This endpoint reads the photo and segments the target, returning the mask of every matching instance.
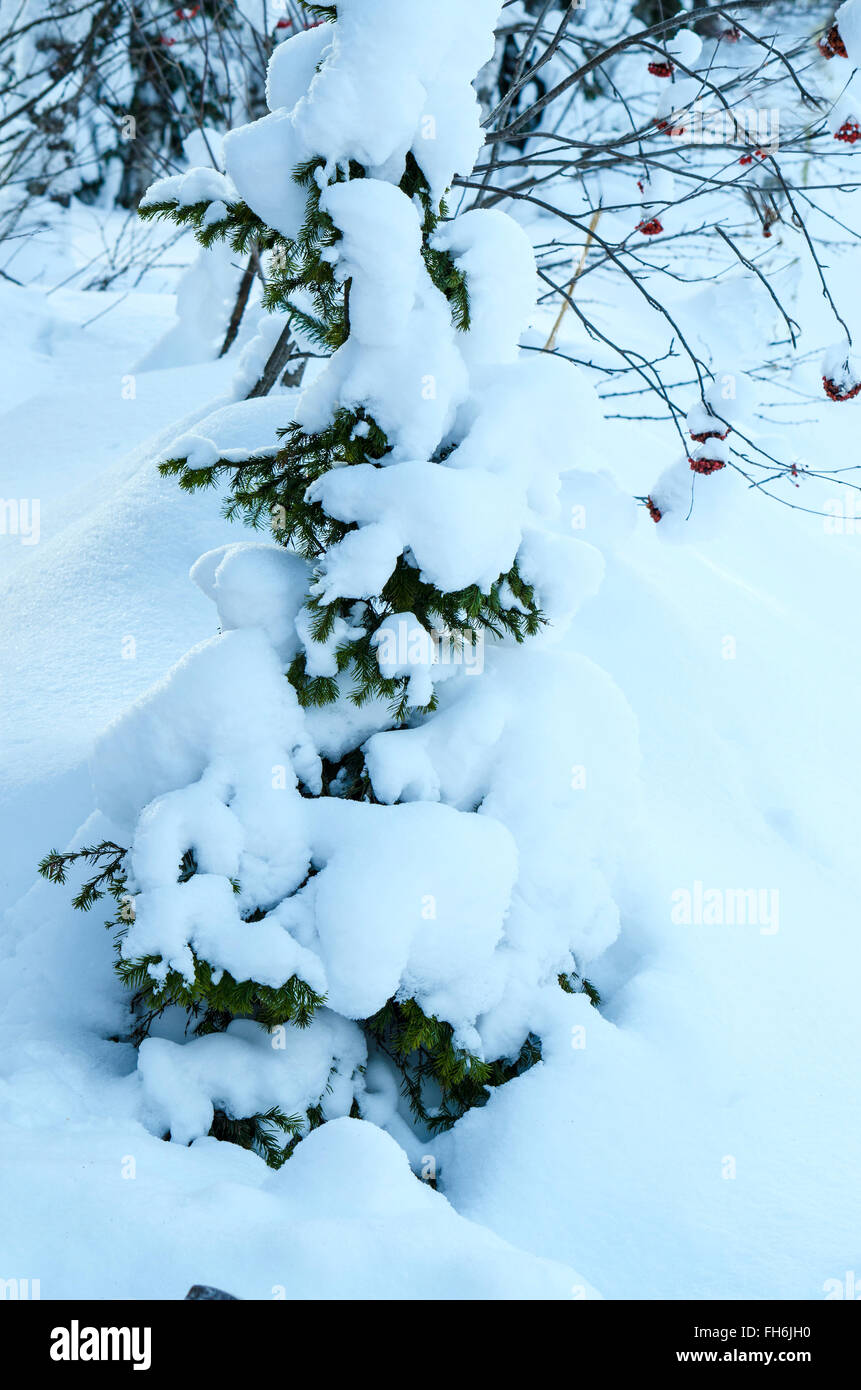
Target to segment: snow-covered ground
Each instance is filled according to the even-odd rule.
[[[673,544],[635,502],[679,452],[671,429],[653,422],[608,419],[584,444],[584,469],[565,476],[562,501],[576,535],[602,552],[605,576],[567,631],[545,694],[542,641],[517,653],[509,678],[524,713],[523,797],[528,797],[529,758],[575,753],[559,771],[574,798],[589,793],[582,840],[603,833],[612,850],[619,936],[588,965],[602,1007],[578,994],[545,1021],[543,1060],[429,1144],[439,1190],[418,1181],[394,1138],[367,1121],[339,1118],[314,1131],[276,1174],[253,1154],[209,1137],[166,1144],[144,1123],[134,1049],[115,1041],[129,1010],[100,912],[74,913],[64,892],[36,878],[36,861],[71,842],[94,809],[88,761],[98,734],[217,624],[213,607],[187,576],[198,555],[243,536],[213,494],[186,494],[156,473],[155,457],[231,394],[236,354],[218,362],[208,342],[159,347],[174,318],[170,274],[121,291],[56,289],[83,246],[31,264],[26,288],[1,281],[3,497],[28,504],[0,535],[0,907],[0,1167],[3,1195],[0,1278],[40,1279],[42,1297],[181,1298],[191,1283],[210,1283],[247,1298],[823,1298],[827,1282],[861,1266],[856,981],[861,965],[854,873],[860,807],[855,755],[861,652],[856,636],[861,519],[789,510],[728,471],[699,480],[693,526]],[[822,399],[814,357],[784,387],[770,387],[747,426],[818,468],[856,459],[859,402],[835,406]],[[776,332],[771,304],[731,278],[705,289],[678,285],[673,310],[692,337],[707,324],[709,345],[732,370],[744,370],[746,345]],[[787,295],[816,348],[832,339],[815,276],[786,241]],[[606,312],[632,349],[654,354],[661,348],[621,291]],[[557,346],[575,358],[591,354],[569,320]],[[844,312],[861,310],[861,286],[843,285]],[[549,305],[537,322],[542,342],[555,314]]]

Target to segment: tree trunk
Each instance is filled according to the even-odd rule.
[[[275,344],[259,379],[248,393],[245,399],[249,399],[267,395],[283,372],[283,385],[296,386],[300,384],[307,360],[305,356],[299,357],[292,370],[288,372],[284,370],[290,360],[297,355],[295,342],[288,323],[284,328]]]
[[[257,252],[255,248],[251,253],[240,282],[237,297],[223,343],[219,354],[219,358],[226,355],[236,338],[241,321],[249,298],[252,285],[257,268]]]

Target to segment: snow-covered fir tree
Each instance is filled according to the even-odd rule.
[[[118,972],[133,992],[142,1099],[150,1126],[180,1143],[211,1133],[255,1148],[277,1164],[311,1126],[353,1113],[389,1129],[417,1163],[428,1138],[568,1038],[589,997],[588,963],[615,939],[619,919],[608,878],[637,758],[632,720],[612,681],[556,644],[577,608],[602,582],[601,554],[574,534],[564,475],[599,468],[597,402],[574,366],[518,347],[536,306],[533,250],[518,223],[495,209],[453,215],[445,200],[456,172],[470,172],[483,142],[473,78],[492,55],[499,0],[439,0],[432,17],[418,0],[345,0],[312,9],[323,22],[279,46],[268,65],[268,114],[224,140],[225,173],[203,168],[155,184],[142,211],[193,227],[204,246],[223,238],[239,251],[256,242],[267,258],[267,301],[322,358],[299,389],[225,406],[169,448],[161,470],[186,489],[223,487],[230,515],[273,530],[272,542],[241,541],[200,557],[191,576],[217,608],[220,633],[199,646],[105,734],[94,758],[95,840],[77,853],[96,867],[77,899],[86,908],[108,889],[118,901]],[[73,856],[53,853],[42,872],[61,882]]]

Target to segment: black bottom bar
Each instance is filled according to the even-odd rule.
[[[302,1349],[329,1373],[340,1356],[354,1373],[363,1360],[352,1330],[363,1340],[368,1328],[369,1303],[252,1302],[212,1296],[209,1291],[180,1302],[5,1301],[0,1310],[4,1339],[15,1347],[23,1367],[61,1381],[71,1376],[87,1380],[102,1373],[171,1374],[179,1370],[247,1378],[250,1365],[269,1376],[280,1365],[292,1365]],[[566,1360],[572,1370],[663,1372],[668,1369],[798,1366],[824,1373],[852,1363],[861,1325],[856,1302],[825,1300],[821,1302],[624,1302],[518,1303],[515,1322],[507,1305],[483,1303],[478,1325],[475,1304],[465,1304],[456,1319],[462,1330],[471,1324],[480,1328],[473,1354],[492,1365],[498,1355],[509,1356],[515,1341],[521,1350],[531,1346],[535,1366]],[[455,1311],[430,1308],[422,1320],[409,1310],[386,1321],[385,1341],[397,1355],[420,1367],[440,1330],[439,1316]]]

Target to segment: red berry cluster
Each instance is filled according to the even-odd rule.
[[[734,25],[720,34],[720,39],[726,42],[736,43],[742,38],[741,31]]]
[[[728,427],[722,431],[719,429],[708,430],[698,433],[691,433],[692,440],[698,443],[703,443],[707,440],[713,438],[717,438],[725,441],[731,429]]]
[[[672,62],[666,61],[653,61],[648,64],[648,71],[651,75],[662,78],[667,78],[671,77],[674,70]]]
[[[658,523],[662,518],[663,513],[660,509],[653,501],[650,495],[645,498],[645,504],[648,510],[650,516],[654,523]]]
[[[277,21],[276,28],[279,29],[289,28],[292,27],[292,21],[288,19],[282,19]]]
[[[648,236],[653,236],[661,234],[664,230],[661,222],[659,218],[655,217],[650,219],[644,219],[638,225],[637,230],[642,234]]]
[[[690,432],[692,441],[702,445],[712,439],[724,441],[730,432],[730,426],[715,417],[714,426]],[[711,458],[705,455],[699,455],[695,457],[688,455],[688,461],[692,470],[698,474],[709,475],[725,467],[725,460],[718,458]]]
[[[857,120],[847,119],[840,128],[834,135],[835,139],[846,143],[853,144],[861,138],[861,125]]]
[[[688,460],[692,471],[704,475],[709,475],[724,468],[726,466],[724,461],[719,459],[710,459],[702,457],[694,458],[689,456]]]
[[[847,51],[843,40],[839,32],[838,26],[834,24],[823,38],[819,41],[818,48],[823,57],[830,60],[833,56],[848,57]]]
[[[839,402],[846,401],[852,399],[861,392],[861,382],[849,387],[842,387],[837,385],[832,379],[827,376],[823,376],[823,386],[826,394],[832,401]]]
[[[174,10],[175,18],[186,21],[194,18],[199,13],[199,6],[195,6],[189,9],[178,8]]]
[[[740,157],[739,162],[740,165],[744,166],[752,164],[755,157],[761,160],[767,157],[765,152],[760,149],[756,149],[753,153],[748,153]]]

